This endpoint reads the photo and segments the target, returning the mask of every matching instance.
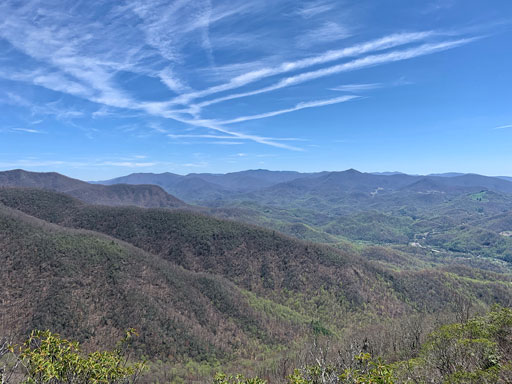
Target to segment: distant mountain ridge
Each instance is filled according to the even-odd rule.
[[[203,206],[214,208],[226,207],[239,202],[271,206],[278,208],[289,209],[293,205],[297,207],[313,206],[326,212],[333,203],[345,202],[344,206],[358,210],[370,208],[397,207],[403,201],[415,202],[422,205],[427,202],[423,196],[435,194],[450,196],[488,191],[508,194],[512,194],[512,181],[505,178],[468,174],[453,173],[436,176],[409,175],[397,172],[373,174],[360,172],[354,169],[344,171],[309,173],[285,171],[252,170],[223,174],[195,173],[183,176],[171,173],[138,173],[115,179],[94,183],[89,183],[54,173],[40,173],[17,170],[0,172],[0,187],[29,187],[47,189],[68,194],[88,203],[114,206],[125,205],[154,208],[193,208],[186,203],[193,203],[198,210]],[[431,196],[430,200],[434,199],[440,202],[439,198]]]
[[[206,212],[215,216],[265,226],[298,238],[322,243],[333,244],[347,240],[406,245],[422,238],[422,245],[436,246],[448,251],[465,252],[472,255],[484,255],[505,260],[512,260],[511,238],[506,237],[512,229],[505,226],[498,232],[486,228],[480,221],[484,217],[488,218],[512,210],[512,183],[506,179],[472,174],[451,173],[436,175],[410,175],[397,172],[372,174],[351,169],[344,171],[307,174],[286,173],[287,181],[279,182],[280,172],[264,171],[249,171],[225,175],[196,174],[185,176],[173,175],[178,180],[173,187],[173,193],[185,201],[209,208]],[[272,175],[272,179],[249,190],[249,182],[239,189],[232,181],[254,176],[254,172],[261,178]],[[476,227],[455,227],[475,221]],[[187,188],[179,190],[181,183],[188,184]],[[233,183],[224,182],[221,187],[223,176]]]
[[[186,175],[180,175],[167,172],[159,174],[149,173],[136,173],[114,179],[92,182],[96,184],[110,185],[123,183],[136,185],[143,184],[150,184],[159,186],[168,192],[180,198],[188,201],[207,200],[214,200],[235,194],[251,192],[270,187],[277,184],[294,180],[300,178],[306,178],[320,176],[326,172],[312,173],[301,173],[293,171],[271,171],[259,169],[223,174],[197,173],[193,173]]]
[[[142,207],[161,208],[183,208],[187,206],[183,201],[169,194],[158,186],[152,185],[138,185],[118,184],[109,186],[92,184],[76,179],[71,178],[54,172],[43,173],[31,172],[18,169],[9,171],[0,172],[0,187],[16,187],[45,189],[65,193],[77,198],[88,203],[114,206],[131,205]]]
[[[371,193],[377,190],[392,191],[397,191],[410,186],[417,191],[422,186],[436,186],[440,192],[446,191],[487,189],[500,192],[512,193],[512,178],[502,177],[492,177],[473,174],[451,173],[424,175],[413,175],[397,172],[365,173],[351,169],[345,171],[306,173],[286,171],[251,170],[224,174],[211,174],[205,173],[189,174],[184,176],[170,173],[155,174],[149,173],[137,173],[114,179],[97,182],[106,185],[111,185],[120,183],[133,184],[153,184],[158,186],[186,201],[193,202],[223,199],[237,197],[244,194],[264,194],[268,191],[280,191],[285,194],[291,192],[295,193],[299,190],[327,194],[334,192]]]

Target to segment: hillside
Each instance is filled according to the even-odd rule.
[[[2,301],[1,324],[3,331],[26,335],[30,329],[49,329],[83,340],[90,346],[108,345],[121,335],[126,328],[135,327],[142,333],[135,346],[149,356],[176,359],[184,356],[205,359],[215,356],[221,357],[242,349],[259,340],[275,342],[283,341],[289,331],[270,321],[250,307],[246,298],[238,288],[224,279],[210,275],[190,272],[123,242],[95,232],[59,227],[0,205],[0,255],[3,267],[0,272],[0,279],[10,283],[0,285]]]
[[[457,257],[486,257],[491,259],[512,260],[512,237],[508,235],[512,228],[504,225],[500,231],[486,227],[484,222],[512,209],[511,182],[499,178],[457,173],[423,176],[394,173],[375,174],[363,173],[352,169],[341,172],[326,172],[307,174],[258,170],[222,174],[191,174],[184,176],[169,173],[157,174],[140,173],[105,182],[112,185],[93,185],[56,174],[43,174],[15,171],[0,173],[0,184],[30,186],[62,191],[87,202],[108,205],[132,205],[146,207],[183,207],[192,208],[164,192],[162,188],[172,189],[190,201],[198,202],[210,209],[193,208],[220,218],[231,219],[270,228],[303,240],[333,245],[349,242],[384,245],[412,245],[445,252]],[[133,182],[138,185],[115,184],[121,182]],[[139,183],[157,183],[152,186]]]
[[[138,354],[180,365],[192,361],[210,366],[213,362],[256,368],[250,357],[257,355],[264,366],[269,358],[289,359],[294,347],[313,337],[327,336],[335,343],[347,337],[359,343],[363,332],[368,343],[382,354],[393,354],[392,344],[382,344],[381,333],[386,331],[391,337],[399,338],[396,325],[419,313],[427,319],[441,318],[454,319],[461,302],[471,302],[474,311],[481,311],[496,303],[506,305],[512,302],[511,275],[487,271],[455,262],[433,263],[428,254],[418,249],[416,255],[381,247],[370,247],[358,250],[349,245],[336,249],[295,240],[274,231],[227,220],[221,220],[189,211],[89,205],[67,195],[47,190],[24,188],[1,188],[0,193],[0,262],[5,266],[0,273],[0,280],[10,282],[1,286],[1,328],[22,337],[32,328],[48,328],[79,340],[91,347],[111,344],[125,328],[136,327],[142,335],[133,346]],[[184,367],[179,376],[191,374]]]
[[[200,203],[211,208],[211,214],[225,218],[230,218],[268,227],[298,238],[331,245],[342,244],[347,241],[367,244],[412,246],[430,249],[434,252],[443,251],[454,257],[502,259],[508,261],[512,260],[512,227],[506,222],[499,226],[488,226],[486,222],[494,222],[494,217],[512,211],[512,183],[501,179],[470,174],[450,174],[431,176],[413,176],[402,174],[370,174],[349,170],[342,172],[332,172],[308,178],[299,178],[256,191],[229,195]],[[410,246],[407,252],[414,252]]]
[[[436,296],[422,298],[402,287],[399,292],[388,289],[399,276],[405,280],[414,279],[415,273],[420,280],[426,275],[420,271],[410,271],[408,275],[394,273],[364,259],[350,248],[338,250],[324,246],[305,243],[282,235],[276,232],[242,224],[237,222],[220,220],[192,212],[151,209],[105,207],[85,205],[60,194],[35,190],[4,189],[0,191],[0,202],[5,205],[59,225],[98,232],[114,237],[192,271],[210,273],[227,278],[240,287],[276,300],[283,304],[296,295],[309,295],[313,298],[323,291],[326,295],[324,304],[335,305],[340,311],[351,312],[363,305],[385,315],[390,311],[407,311],[406,296],[415,295],[413,302],[433,300],[432,306],[449,308],[449,304]],[[434,269],[431,277],[448,281],[437,288],[445,292],[439,297],[454,294],[452,281],[441,272]],[[486,303],[485,294],[480,293],[478,297]],[[305,310],[298,302],[296,310]]]
[[[256,291],[271,291],[284,288],[296,291],[319,289],[322,285],[333,286],[343,279],[352,296],[349,301],[358,302],[371,300],[362,296],[367,288],[359,287],[361,276],[377,273],[356,255],[321,246],[311,245],[286,237],[275,232],[230,221],[225,221],[202,215],[183,211],[171,211],[130,207],[117,208],[85,205],[64,195],[37,190],[2,189],[0,193],[0,203],[45,220],[69,227],[91,230],[117,238],[196,272],[209,272],[222,275],[248,289]]]
[[[394,172],[371,174],[351,169],[343,172],[325,172],[313,174],[285,173],[266,171],[246,171],[227,175],[195,174],[179,177],[182,183],[190,183],[190,187],[181,188],[178,192],[186,201],[192,201],[210,208],[209,214],[222,218],[227,218],[267,227],[300,239],[333,245],[355,242],[367,244],[410,246],[445,252],[452,257],[481,258],[512,260],[512,226],[502,225],[500,230],[488,228],[485,222],[496,216],[512,210],[512,183],[502,178],[455,173],[421,176]],[[255,177],[267,178],[257,185],[252,182]],[[120,180],[129,182],[133,175]],[[154,175],[166,179],[166,174]],[[138,178],[147,176],[138,173]],[[415,251],[409,246],[408,252]]]
[[[14,170],[10,171],[0,172],[0,187],[22,187],[46,189],[66,193],[88,203],[118,206],[127,205],[133,205],[143,207],[176,208],[186,207],[185,203],[173,196],[165,192],[162,188],[152,185],[115,185],[111,186],[95,185],[61,175],[57,173],[42,173],[30,172],[22,170]]]

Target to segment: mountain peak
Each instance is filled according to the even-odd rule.
[[[344,171],[343,171],[344,173],[353,174],[361,174],[363,173],[353,168],[351,168]]]

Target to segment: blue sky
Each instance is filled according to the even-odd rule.
[[[358,0],[234,0],[20,1],[2,0],[0,8],[0,169],[22,168],[37,171],[55,171],[87,180],[105,179],[134,172],[226,172],[258,168],[306,171],[357,169],[363,171],[396,171],[419,173],[458,171],[497,175],[512,175],[512,2],[508,0]]]

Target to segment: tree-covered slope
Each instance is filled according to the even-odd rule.
[[[349,302],[381,301],[377,296],[390,294],[384,288],[375,290],[375,294],[368,296],[371,286],[379,283],[375,276],[380,272],[355,254],[322,246],[305,243],[282,235],[276,232],[232,221],[222,220],[186,211],[174,211],[128,207],[111,207],[86,205],[64,195],[46,191],[23,189],[2,189],[0,193],[0,202],[31,215],[69,227],[97,231],[127,242],[139,248],[194,271],[214,273],[226,277],[245,288],[260,292],[272,292],[285,289],[297,292],[315,291],[326,286],[333,292],[338,292],[339,283],[343,282],[344,288],[343,292]]]
[[[159,257],[150,254],[121,241],[96,232],[61,227],[35,218],[0,204],[0,298],[0,325],[2,334],[21,337],[34,328],[49,329],[80,340],[91,346],[111,345],[127,328],[136,327],[141,335],[134,346],[140,353],[153,358],[157,357],[174,360],[183,358],[210,359],[248,353],[259,345],[285,344],[294,338],[294,333],[300,334],[299,325],[283,321],[273,321],[252,307],[245,293],[225,279],[209,274],[188,271]]]
[[[460,303],[470,303],[474,311],[484,310],[494,303],[509,305],[512,301],[511,276],[448,263],[430,263],[425,251],[419,248],[417,255],[389,248],[377,247],[356,248],[349,245],[336,249],[293,239],[274,231],[228,220],[221,220],[188,211],[88,205],[67,195],[50,191],[26,188],[2,188],[0,193],[0,276],[1,314],[1,330],[23,337],[32,328],[49,329],[80,340],[93,347],[112,344],[125,328],[136,327],[141,335],[133,346],[137,352],[155,360],[184,364],[193,361],[241,364],[258,357],[263,365],[271,358],[287,359],[295,349],[310,337],[326,336],[341,343],[345,340],[365,341],[383,353],[393,353],[392,344],[382,339],[382,334],[399,339],[398,324],[403,324],[412,316],[452,319],[460,309]],[[252,370],[255,366],[252,361],[244,366]]]
[[[397,280],[410,281],[418,279],[435,286],[442,294],[425,298],[425,302],[434,301],[433,306],[440,308],[449,308],[450,304],[443,298],[459,294],[471,296],[486,303],[508,299],[508,285],[503,289],[500,280],[507,281],[505,277],[497,275],[485,282],[485,292],[480,290],[483,285],[477,284],[461,289],[465,285],[442,269],[431,268],[427,273],[413,270],[405,274],[386,269],[367,259],[373,259],[370,254],[360,255],[351,248],[337,249],[303,242],[282,235],[276,232],[232,221],[223,220],[185,211],[174,211],[128,207],[106,207],[86,205],[64,195],[45,191],[34,190],[5,189],[0,191],[0,202],[6,205],[42,219],[70,227],[91,230],[109,235],[192,271],[212,273],[228,279],[239,286],[285,305],[291,305],[297,310],[314,314],[316,309],[308,307],[310,299],[324,295],[321,299],[324,309],[331,305],[331,320],[340,321],[332,312],[349,313],[364,311],[386,315],[396,312],[406,312],[419,297],[407,284],[396,284]],[[500,293],[495,297],[489,296],[489,287],[495,287]],[[398,251],[386,250],[393,255]]]

